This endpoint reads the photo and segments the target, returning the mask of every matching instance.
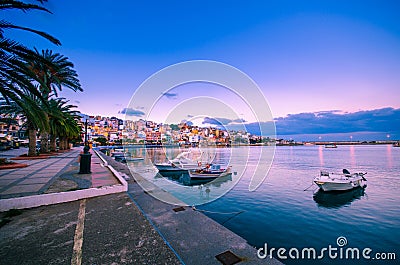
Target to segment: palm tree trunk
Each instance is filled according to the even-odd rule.
[[[60,150],[65,150],[64,139],[64,137],[60,138]]]
[[[55,135],[51,135],[50,138],[50,150],[51,152],[55,152],[57,147],[56,142],[56,137]]]
[[[40,152],[43,153],[48,153],[49,151],[49,143],[48,145],[49,134],[46,132],[42,132],[41,135],[41,143]]]
[[[59,139],[59,150],[63,150],[63,139],[61,136]]]
[[[28,156],[36,156],[36,135],[37,131],[33,127],[28,121],[28,136],[29,140],[28,151]]]

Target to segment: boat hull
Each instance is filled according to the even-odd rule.
[[[364,186],[364,185],[361,180],[357,180],[355,181],[342,183],[323,181],[315,181],[315,183],[318,187],[324,191],[343,191],[350,190],[355,188]]]
[[[227,172],[219,173],[197,173],[189,172],[191,180],[192,179],[198,179],[196,180],[205,179],[214,179],[225,176],[232,174],[232,173]]]

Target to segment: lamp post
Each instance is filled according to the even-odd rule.
[[[88,122],[86,118],[85,125],[85,144],[83,145],[87,146],[88,144],[88,139],[87,128]]]
[[[83,154],[80,154],[80,169],[79,174],[90,174],[91,172],[91,153],[89,153],[88,139],[87,130],[87,120],[86,118],[85,125],[85,145],[83,149]]]

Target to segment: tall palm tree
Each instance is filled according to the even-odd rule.
[[[73,64],[68,58],[58,53],[54,53],[50,50],[43,50],[40,52],[36,50],[37,55],[41,56],[41,60],[34,61],[30,61],[28,66],[31,72],[35,75],[36,79],[40,80],[40,91],[44,99],[49,100],[52,95],[57,96],[59,91],[64,87],[68,88],[74,91],[83,91]],[[48,131],[41,131],[41,149],[40,151],[44,153],[49,151],[48,136]]]
[[[24,92],[20,89],[28,89],[30,93],[34,94],[40,98],[40,94],[30,82],[35,76],[28,72],[24,66],[24,62],[34,60],[40,60],[40,57],[34,52],[23,45],[4,36],[4,31],[8,29],[17,29],[32,32],[45,38],[57,45],[61,45],[60,41],[48,34],[44,32],[26,27],[16,25],[4,20],[0,20],[0,94],[7,100],[18,100],[19,96]],[[41,5],[25,3],[21,1],[7,0],[0,0],[0,11],[11,9],[18,10],[25,12],[33,10],[38,10],[52,13]],[[38,0],[42,4],[46,0]],[[40,83],[42,80],[35,80]]]
[[[60,41],[45,32],[13,24],[4,20],[0,20],[0,94],[5,98],[8,103],[8,107],[13,108],[17,112],[23,113],[26,118],[31,147],[29,153],[33,154],[32,149],[36,149],[36,133],[38,129],[44,137],[43,151],[48,151],[47,139],[46,135],[49,130],[48,117],[39,106],[45,109],[49,107],[48,102],[52,95],[57,96],[57,92],[64,87],[68,87],[75,91],[82,90],[76,73],[73,69],[73,64],[65,57],[59,54],[54,54],[48,50],[39,53],[37,50],[33,51],[21,44],[5,37],[4,32],[9,29],[16,30],[22,30],[34,33],[47,39],[55,45],[61,45]],[[35,10],[52,13],[42,5],[48,0],[38,0],[38,4],[26,3],[22,1],[10,0],[0,0],[0,12],[11,9],[25,12]]]

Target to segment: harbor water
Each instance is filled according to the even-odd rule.
[[[161,176],[154,171],[144,175],[147,179],[160,186],[190,205],[194,197],[198,199],[215,196],[220,198],[196,207],[210,217],[244,238],[254,247],[285,248],[287,257],[290,249],[314,248],[319,256],[321,250],[330,246],[340,249],[337,240],[340,236],[347,241],[341,248],[360,248],[360,258],[349,261],[339,257],[331,258],[327,254],[322,258],[297,259],[288,257],[280,260],[286,264],[363,264],[367,262],[361,255],[362,249],[369,248],[373,251],[368,255],[373,259],[375,253],[395,253],[397,259],[384,261],[368,260],[374,264],[398,264],[400,257],[400,182],[400,149],[389,145],[350,145],[332,149],[321,146],[284,146],[276,147],[274,158],[268,175],[256,191],[249,191],[250,175],[235,174],[212,185],[191,182],[185,174],[169,176]],[[344,167],[351,172],[367,172],[367,188],[338,193],[328,193],[319,191],[315,185],[310,187],[312,180],[322,170],[333,172],[341,172]],[[230,148],[213,148],[218,163],[232,165],[234,171],[236,166],[245,164],[249,167],[253,167],[258,163],[257,154],[262,150],[272,147],[252,146],[254,147],[232,147],[237,149],[232,153]],[[130,151],[137,155],[145,155],[149,153],[137,148]],[[236,183],[229,192],[221,196],[226,186]],[[178,153],[179,149],[167,149],[167,153]],[[188,186],[187,190],[176,189],[177,185]],[[131,164],[131,168],[141,168],[140,163]],[[151,158],[158,157],[153,153]]]

